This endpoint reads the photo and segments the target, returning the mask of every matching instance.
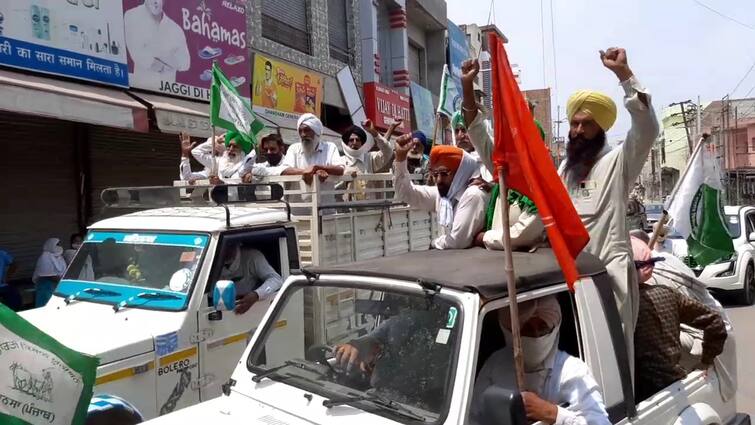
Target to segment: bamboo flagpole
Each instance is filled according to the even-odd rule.
[[[212,164],[210,176],[217,176],[218,168],[216,153],[215,148],[216,150],[216,128],[213,124],[212,129],[212,135],[211,152]]]
[[[520,392],[525,390],[524,374],[523,353],[521,339],[517,295],[516,281],[511,244],[508,195],[508,188],[505,176],[505,170],[501,166],[498,171],[499,190],[499,204],[501,211],[504,253],[504,269],[506,276],[509,302],[513,351],[517,386]]]
[[[654,229],[648,245],[651,250],[653,250],[658,239],[661,229],[667,222],[669,218],[668,208],[673,202],[676,197],[681,184],[683,182],[690,170],[691,161],[697,154],[702,147],[709,136],[709,134],[703,134],[698,141],[692,153],[683,173],[673,189],[668,201],[665,203],[662,215]]]

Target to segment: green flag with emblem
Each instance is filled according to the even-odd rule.
[[[252,109],[250,102],[241,96],[233,85],[223,73],[216,63],[213,63],[212,72],[213,77],[211,91],[210,120],[212,125],[239,134],[235,141],[240,142],[244,151],[248,152],[256,146],[257,142],[256,138],[260,131],[265,127],[264,123],[257,118]]]

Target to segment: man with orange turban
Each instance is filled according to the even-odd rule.
[[[486,219],[485,215],[489,194],[476,186],[470,186],[470,182],[479,170],[480,165],[476,160],[462,149],[452,146],[441,145],[433,147],[430,154],[430,173],[437,185],[431,186],[414,185],[410,180],[407,168],[407,157],[411,147],[411,134],[401,136],[396,142],[394,170],[394,187],[396,191],[396,198],[418,209],[436,212],[441,235],[431,242],[435,249],[465,249],[473,245],[475,235],[484,228]]]

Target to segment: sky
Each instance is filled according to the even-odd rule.
[[[735,92],[731,93],[755,62],[755,0],[633,0],[621,2],[606,0],[542,0],[545,41],[545,82],[543,72],[543,38],[541,28],[541,0],[495,0],[495,23],[510,41],[506,46],[512,64],[518,64],[521,71],[521,85],[523,89],[550,87],[554,96],[552,116],[556,116],[556,105],[561,105],[561,118],[565,117],[565,104],[569,95],[577,89],[595,89],[610,95],[619,103],[623,93],[615,76],[601,64],[598,51],[610,47],[626,48],[630,67],[652,94],[654,107],[658,114],[672,102],[701,99],[703,103],[720,99],[729,92],[733,98],[755,97],[755,69],[750,72]],[[490,0],[447,0],[448,18],[457,24],[488,24]],[[608,133],[610,141],[622,140],[631,124],[628,112],[620,106],[618,121]],[[740,25],[703,7],[700,2],[746,25]],[[561,135],[565,137],[568,126],[562,124]],[[551,29],[551,5],[553,9],[553,33]]]

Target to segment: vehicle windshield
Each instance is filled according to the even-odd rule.
[[[440,295],[412,294],[345,287],[311,286],[293,286],[285,292],[283,303],[268,322],[261,338],[247,360],[247,367],[256,375],[254,380],[273,379],[319,394],[328,399],[326,406],[345,404],[404,423],[431,423],[441,421],[452,393],[452,380],[461,332],[460,308],[449,298]]]
[[[735,239],[739,238],[741,234],[741,228],[740,221],[738,215],[726,215],[726,223],[728,231],[731,237]]]
[[[645,207],[646,214],[661,214],[663,211],[663,205],[661,204],[650,204]]]
[[[137,307],[176,310],[184,308],[201,259],[209,240],[207,235],[189,234],[114,232],[93,231],[89,233],[57,288],[56,294],[70,301],[90,301],[124,305],[121,307]]]

